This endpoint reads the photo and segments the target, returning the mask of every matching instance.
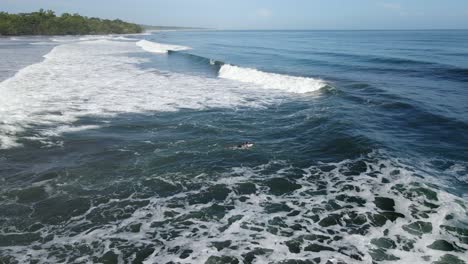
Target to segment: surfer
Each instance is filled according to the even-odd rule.
[[[233,147],[231,147],[231,149],[236,150],[246,150],[252,148],[254,145],[254,143],[247,141],[243,143]]]

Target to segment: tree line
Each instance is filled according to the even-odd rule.
[[[63,13],[61,16],[57,16],[52,10],[46,10],[41,9],[37,12],[13,14],[5,12],[0,12],[0,35],[81,35],[104,34],[121,34],[140,33],[144,30],[140,25],[132,23],[125,22],[119,19],[114,20],[95,18],[90,18],[76,14]]]

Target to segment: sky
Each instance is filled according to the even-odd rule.
[[[370,29],[468,29],[468,0],[315,0],[0,0],[0,10],[13,13],[34,11],[40,8],[55,10],[58,14],[65,12],[76,13],[87,16],[106,18],[119,18],[124,20],[141,24],[165,26],[178,26],[199,27],[219,29],[311,29],[316,30],[339,29],[349,30]]]

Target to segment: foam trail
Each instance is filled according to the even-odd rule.
[[[148,32],[136,33],[124,34],[127,36],[145,36],[152,35],[152,33],[150,33],[153,32],[153,31],[150,32]],[[154,31],[155,33],[156,32],[158,31]]]
[[[114,38],[113,36],[103,35],[88,35],[86,36],[80,37],[79,40],[82,41],[98,40],[109,39]]]
[[[31,45],[57,45],[57,43],[53,42],[48,42],[42,41],[44,42],[34,42],[28,43]]]
[[[175,45],[163,44],[149,41],[145,40],[141,40],[136,43],[136,45],[140,47],[146,51],[154,53],[166,53],[169,51],[178,51],[191,49],[188,47]]]
[[[135,41],[138,39],[132,38],[131,38],[123,36],[116,36],[118,37],[114,37],[113,40],[120,40],[131,41]]]
[[[316,91],[326,86],[325,82],[321,80],[312,78],[298,77],[286,75],[264,72],[254,69],[248,68],[244,68],[227,64],[224,64],[219,71],[219,77],[221,78],[234,80],[242,82],[256,84],[268,89],[276,89],[294,93],[306,93]]]
[[[61,43],[73,42],[77,40],[78,38],[70,36],[56,36],[58,37],[50,38],[51,41]]]

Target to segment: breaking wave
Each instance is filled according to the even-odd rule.
[[[146,51],[154,53],[166,53],[170,51],[178,51],[191,49],[189,47],[174,45],[165,44],[153,42],[145,40],[141,40],[136,43],[136,45],[140,47]]]
[[[184,52],[179,52],[172,50],[168,51],[169,56],[173,54],[183,56],[197,63],[206,63],[207,66],[215,67],[218,72],[218,77],[255,85],[262,88],[280,90],[292,93],[298,93],[303,94],[317,91],[329,85],[323,80],[319,79],[282,74],[265,72],[255,69],[242,67],[229,64],[222,61]]]
[[[304,93],[313,92],[325,87],[326,83],[323,81],[318,79],[292,76],[280,74],[263,72],[255,69],[248,68],[244,68],[227,64],[224,64],[219,71],[219,77],[243,82],[256,84],[266,88],[282,90],[294,93]]]
[[[140,51],[134,42],[114,41],[110,38],[88,41],[77,41],[60,45],[54,48],[45,57],[44,61],[29,66],[19,71],[15,76],[0,83],[1,96],[0,101],[0,150],[19,146],[29,139],[34,139],[50,143],[50,130],[54,131],[57,126],[71,125],[86,116],[108,117],[123,113],[135,113],[169,111],[175,111],[179,109],[227,108],[244,107],[261,107],[279,101],[280,94],[275,95],[237,83],[224,80],[173,73],[169,74],[161,74],[152,69],[142,69],[140,65],[148,60],[144,58],[130,57],[128,53],[136,53]],[[169,46],[143,46],[148,47],[168,48]],[[89,125],[103,125],[98,123]]]

